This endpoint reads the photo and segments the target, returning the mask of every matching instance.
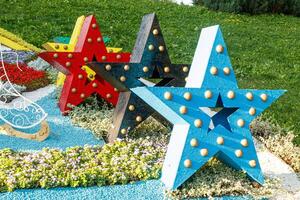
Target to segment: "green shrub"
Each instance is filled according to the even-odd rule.
[[[300,1],[298,0],[194,0],[194,3],[197,4],[203,5],[209,8],[209,9],[229,12],[242,13],[258,14],[265,13],[280,13],[289,14],[297,16],[300,16]]]

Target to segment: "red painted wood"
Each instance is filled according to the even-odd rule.
[[[86,72],[80,68],[86,64],[85,60],[87,57],[88,62],[92,61],[105,62],[129,62],[130,58],[130,53],[111,53],[107,52],[99,26],[94,16],[91,15],[86,18],[82,27],[74,52],[43,52],[38,55],[66,75],[66,79],[62,89],[62,91],[59,103],[60,110],[65,113],[67,111],[71,109],[70,105],[76,106],[80,104],[88,97],[95,93],[107,101],[115,106],[117,102],[119,94],[113,89],[115,88],[99,76],[96,76],[94,81],[88,80]]]

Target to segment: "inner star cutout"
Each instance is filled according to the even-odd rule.
[[[118,137],[123,137],[151,115],[156,112],[142,100],[128,89],[139,86],[145,86],[147,81],[140,78],[147,78],[163,79],[153,86],[184,86],[186,77],[189,70],[189,65],[177,64],[172,64],[169,57],[162,33],[157,19],[155,14],[144,15],[140,28],[137,40],[129,63],[98,63],[96,62],[87,64],[96,72],[96,74],[102,77],[121,91],[119,99],[113,117],[113,126],[108,133],[108,141],[113,142]],[[155,116],[157,119],[162,120],[159,116]]]
[[[219,125],[221,125],[229,131],[232,132],[228,119],[228,117],[238,109],[239,108],[226,108],[223,103],[220,95],[219,94],[215,107],[211,108],[203,107],[199,108],[212,119],[210,119],[209,130],[207,131],[211,131],[212,130]]]
[[[108,52],[105,45],[98,25],[94,16],[89,16],[84,19],[79,37],[73,51],[68,50],[61,52],[43,52],[38,55],[66,75],[66,79],[64,83],[59,103],[60,110],[64,113],[72,108],[72,106],[76,106],[83,102],[88,97],[95,93],[108,102],[116,105],[118,98],[118,91],[101,77],[95,75],[94,79],[90,79],[87,77],[87,73],[82,67],[86,65],[86,63],[91,61],[106,62],[125,63],[130,60],[130,53],[112,53]]]
[[[264,179],[259,163],[249,126],[252,120],[266,109],[278,98],[286,91],[282,90],[268,90],[238,89],[236,79],[231,65],[226,46],[218,25],[202,29],[185,88],[183,87],[141,87],[130,89],[170,122],[174,125],[162,171],[162,180],[166,186],[171,189],[176,189],[194,174],[199,169],[213,157],[217,157],[221,161],[236,169],[245,171],[249,177],[260,184],[264,184]],[[211,116],[199,108],[210,108],[219,107],[221,104],[224,108],[216,114]],[[214,127],[209,128],[212,119]]]

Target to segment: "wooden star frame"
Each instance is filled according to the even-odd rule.
[[[223,162],[236,169],[245,171],[250,178],[263,185],[264,180],[256,153],[254,144],[249,127],[252,121],[286,91],[282,90],[265,90],[239,89],[236,80],[233,69],[231,65],[226,46],[219,26],[214,26],[202,29],[200,37],[185,87],[140,87],[131,89],[133,92],[146,102],[172,124],[174,125],[162,171],[162,180],[169,189],[176,189],[181,185],[214,156]],[[217,112],[213,111],[207,112],[207,108],[221,108],[222,110]]]
[[[88,64],[96,73],[98,75],[104,78],[121,92],[117,105],[114,111],[113,122],[113,126],[109,131],[107,141],[112,142],[118,137],[122,138],[123,137],[151,115],[154,116],[155,111],[145,103],[142,99],[138,97],[128,89],[139,86],[145,86],[147,81],[144,79],[161,79],[160,81],[154,84],[154,86],[183,86],[189,70],[189,65],[181,64],[172,64],[170,60],[158,20],[155,14],[148,14],[143,17],[142,21],[134,49],[129,63],[105,63],[93,62]],[[157,114],[156,118],[160,118]]]
[[[68,52],[74,52],[75,47],[78,41],[82,28],[85,18],[85,16],[81,16],[77,18],[73,31],[73,32],[70,38],[66,37],[58,37],[54,38],[54,42],[48,42],[43,45],[43,46],[47,51]],[[89,66],[84,65],[82,68],[87,74],[87,78],[92,81],[95,79],[95,72],[88,67]],[[63,86],[66,76],[61,72],[59,72],[57,78],[56,85],[59,86]],[[106,47],[107,51],[111,53],[121,53],[122,49],[123,48]],[[110,39],[106,37],[103,37],[103,42],[106,44]],[[59,39],[62,42],[58,42]]]
[[[88,97],[95,93],[111,104],[116,105],[118,98],[118,91],[107,82],[97,75],[94,80],[89,79],[86,72],[82,67],[86,65],[86,63],[90,61],[124,63],[128,62],[130,58],[130,53],[114,53],[108,52],[102,37],[99,26],[96,21],[95,17],[91,15],[84,19],[79,37],[73,51],[69,51],[57,52],[53,51],[40,53],[39,56],[51,64],[67,76],[64,84],[59,102],[60,110],[65,113],[70,110],[73,106],[77,106],[81,103]]]

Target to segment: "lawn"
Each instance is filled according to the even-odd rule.
[[[255,16],[241,15],[210,11],[200,6],[195,7],[181,6],[167,2],[159,2],[151,0],[141,0],[137,1],[127,0],[88,0],[80,1],[56,0],[44,1],[14,0],[8,1],[0,0],[0,21],[1,27],[19,35],[29,42],[39,46],[56,36],[64,36],[71,35],[76,18],[81,15],[95,14],[104,34],[112,38],[111,46],[123,47],[127,51],[132,51],[142,16],[155,11],[158,15],[172,61],[180,63],[186,62],[191,63],[197,43],[201,28],[212,25],[220,24],[224,35],[239,84],[240,88],[277,89],[285,89],[289,91],[273,105],[263,116],[276,121],[283,127],[293,129],[297,135],[296,143],[300,144],[300,92],[298,88],[300,84],[300,56],[299,52],[300,44],[300,21],[297,17],[278,15],[263,15]]]

